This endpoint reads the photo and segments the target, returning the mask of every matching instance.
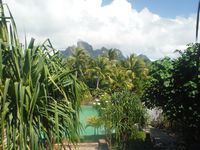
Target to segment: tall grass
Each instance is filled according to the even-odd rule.
[[[45,41],[43,44],[35,46],[33,38],[28,45],[22,46],[19,42],[16,26],[13,18],[8,6],[0,1],[0,123],[0,149],[29,149],[33,150],[44,149],[45,147],[52,148],[54,143],[62,142],[63,138],[71,142],[77,142],[79,125],[78,112],[80,105],[80,92],[82,88],[81,85],[63,63],[62,59],[59,57],[59,53],[52,46],[49,40]]]

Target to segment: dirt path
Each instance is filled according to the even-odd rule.
[[[153,141],[154,145],[154,149],[157,150],[176,150],[175,146],[176,142],[176,138],[174,136],[170,135],[163,131],[163,130],[151,127],[152,128],[150,128],[145,131],[150,133],[150,136]],[[78,143],[77,147],[71,146],[71,150],[108,150],[104,148],[99,148],[99,144],[97,142],[95,143]],[[67,145],[66,147],[65,145],[65,150],[70,150]],[[56,148],[54,149],[56,150]],[[64,148],[62,149],[64,150]]]
[[[168,134],[160,129],[154,128],[153,127],[149,129],[150,134],[151,138],[153,141],[155,145],[153,146],[158,149],[161,149],[166,150],[164,149],[173,150],[175,149],[176,140],[176,137]]]

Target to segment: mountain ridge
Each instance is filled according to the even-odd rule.
[[[109,50],[111,50],[105,47],[103,47],[99,49],[94,49],[93,46],[88,43],[84,41],[79,41],[78,40],[77,45],[70,46],[68,47],[63,51],[60,52],[66,57],[68,57],[73,54],[72,53],[73,49],[78,48],[80,48],[86,50],[92,58],[95,58],[101,55],[107,55]],[[115,51],[116,49],[117,54],[117,58],[120,60],[122,60],[126,58],[122,53],[121,50],[114,48]],[[142,59],[146,62],[151,62],[151,60],[145,55],[141,54],[136,56],[141,59]]]

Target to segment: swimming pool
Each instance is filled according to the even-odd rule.
[[[98,116],[98,113],[95,108],[91,105],[83,105],[81,106],[80,115],[80,121],[82,124],[83,128],[80,134],[83,135],[94,135],[95,133],[95,128],[93,127],[88,127],[86,128],[87,119],[90,117],[94,116]],[[97,134],[97,135],[101,135],[106,133],[104,131],[103,128],[99,128]]]

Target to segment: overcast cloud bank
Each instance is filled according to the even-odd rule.
[[[71,45],[75,45],[78,40],[85,40],[96,48],[99,48],[103,46],[110,48],[116,48],[121,49],[124,55],[128,55],[132,53],[145,54],[152,59],[158,59],[167,56],[174,56],[174,49],[184,49],[186,44],[194,42],[195,32],[195,23],[196,17],[194,14],[187,18],[179,17],[178,16],[174,19],[160,17],[158,14],[154,14],[146,8],[139,12],[135,10],[127,0],[114,0],[110,5],[102,6],[102,0],[45,0],[9,0],[4,1],[8,3],[12,12],[18,27],[20,36],[23,39],[26,32],[28,37],[33,37],[43,42],[46,38],[50,38],[55,47],[59,49],[63,49]]]

